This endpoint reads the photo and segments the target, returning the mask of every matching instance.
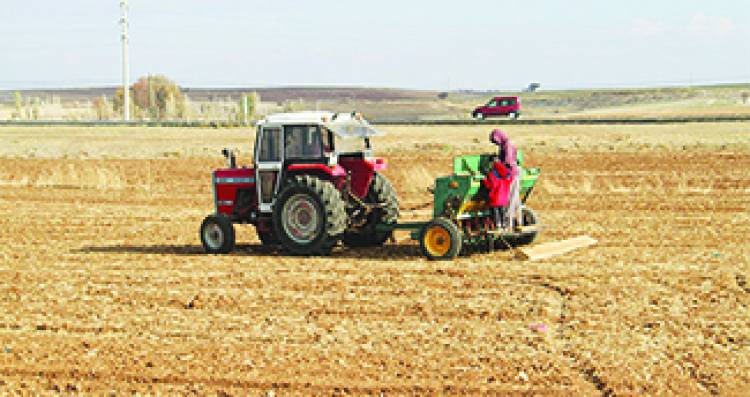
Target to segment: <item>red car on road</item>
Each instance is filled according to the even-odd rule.
[[[520,116],[520,99],[517,97],[505,96],[507,97],[494,97],[485,105],[475,108],[472,114],[472,118],[482,119],[493,116],[507,116],[511,118],[516,118]]]

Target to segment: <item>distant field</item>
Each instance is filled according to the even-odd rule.
[[[253,127],[232,129],[99,127],[0,127],[0,157],[40,158],[134,158],[138,159],[186,157],[220,157],[219,152],[223,147],[237,148],[241,156],[250,157],[255,131]],[[530,152],[607,151],[627,152],[647,150],[750,150],[750,123],[744,122],[649,125],[505,125],[499,127],[511,134],[520,147]],[[419,126],[387,125],[379,128],[387,134],[373,143],[379,153],[421,152],[428,156],[438,152],[447,155],[462,152],[488,150],[488,136],[493,127],[489,125],[455,126]]]
[[[240,94],[257,90],[261,99],[257,116],[275,112],[294,110],[328,110],[346,112],[355,110],[363,112],[370,118],[383,120],[458,119],[470,118],[470,111],[495,95],[517,95],[521,97],[523,117],[537,118],[592,117],[635,117],[704,116],[738,114],[750,114],[750,84],[713,86],[635,89],[616,89],[522,92],[448,92],[443,100],[439,98],[440,92],[375,88],[289,87],[253,89],[186,89],[185,93],[190,97],[189,118],[193,120],[237,120]],[[99,117],[92,104],[95,99],[104,96],[111,100],[115,88],[100,89],[22,92],[22,104],[20,112],[14,106],[14,92],[0,92],[0,119],[10,119],[15,112],[23,119],[36,117],[42,119],[91,120]],[[104,119],[118,118],[114,112],[106,112]]]
[[[253,133],[251,129],[104,128],[0,128],[0,394],[102,394],[293,395],[368,394],[467,395],[490,394],[569,395],[745,395],[750,379],[750,251],[746,240],[750,232],[750,122],[645,126],[503,126],[526,155],[528,163],[542,168],[540,183],[529,201],[543,222],[542,243],[587,233],[600,241],[595,247],[535,263],[513,261],[507,252],[460,257],[454,262],[427,262],[404,233],[396,235],[399,243],[372,250],[337,248],[329,258],[290,257],[260,246],[251,226],[238,226],[239,250],[230,256],[203,255],[198,238],[199,221],[212,210],[210,171],[224,163],[219,151],[224,147],[240,148],[239,164],[249,164]],[[488,126],[440,127],[388,126],[388,135],[372,142],[390,166],[385,175],[393,182],[405,207],[431,200],[426,190],[436,175],[449,173],[454,154],[491,151]],[[424,219],[425,213],[404,211],[401,219]]]

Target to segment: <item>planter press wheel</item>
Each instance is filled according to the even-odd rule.
[[[420,236],[419,240],[422,253],[430,260],[448,260],[453,259],[461,252],[462,238],[461,233],[457,227],[452,221],[442,218],[438,218],[431,221],[424,226],[420,232]]]

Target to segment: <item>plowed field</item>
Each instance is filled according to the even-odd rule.
[[[542,168],[542,180],[529,201],[545,226],[540,242],[587,234],[600,241],[593,247],[539,262],[515,262],[506,251],[462,257],[453,262],[426,262],[406,234],[397,234],[398,244],[376,249],[336,249],[330,258],[288,257],[260,246],[251,226],[237,226],[240,247],[228,257],[203,255],[197,232],[201,219],[212,210],[210,171],[223,164],[218,149],[230,145],[245,149],[239,163],[248,163],[252,137],[243,131],[131,129],[0,129],[0,392],[97,394],[116,393],[242,395],[398,394],[689,395],[746,395],[750,381],[750,123],[640,127],[506,127],[533,165]],[[491,150],[485,128],[464,127],[440,129],[396,127],[379,144],[405,208],[431,199],[425,191],[434,176],[449,173],[452,155]],[[424,218],[424,213],[404,211],[403,219]]]

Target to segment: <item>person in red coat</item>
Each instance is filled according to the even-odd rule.
[[[490,171],[482,183],[488,191],[489,205],[492,209],[496,225],[504,229],[516,227],[517,214],[520,208],[518,189],[518,180],[519,172],[517,163],[516,148],[510,141],[509,137],[502,130],[496,129],[490,133],[490,141],[498,146],[498,159],[493,163]]]
[[[492,207],[506,207],[508,204],[509,193],[511,181],[511,171],[500,161],[495,161],[492,165],[490,171],[486,177],[482,182],[488,191],[489,200],[488,204]]]

